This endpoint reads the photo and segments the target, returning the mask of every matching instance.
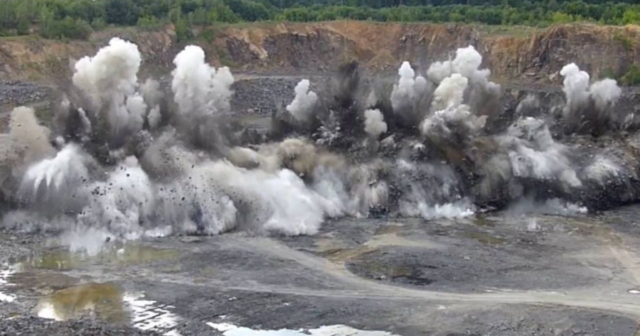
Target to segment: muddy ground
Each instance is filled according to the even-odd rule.
[[[0,296],[12,298],[0,303],[0,332],[11,336],[16,329],[33,330],[23,335],[111,335],[130,334],[133,330],[148,329],[148,334],[215,335],[221,334],[206,323],[226,323],[261,330],[312,328],[340,324],[363,330],[377,330],[402,335],[636,335],[640,316],[640,272],[638,215],[640,207],[632,206],[602,214],[571,218],[541,215],[517,216],[501,213],[456,220],[378,219],[346,219],[327,223],[318,235],[306,237],[262,237],[244,233],[232,233],[214,237],[168,237],[126,243],[108,242],[100,254],[92,256],[70,252],[53,239],[5,231],[0,242],[3,253],[0,286]],[[34,317],[39,316],[69,321],[56,323]]]
[[[310,330],[329,325],[344,325],[361,330],[376,330],[384,333],[354,335],[371,336],[400,335],[638,335],[640,300],[640,205],[572,218],[537,214],[491,213],[458,220],[383,219],[345,219],[326,223],[317,236],[287,237],[266,237],[245,233],[230,233],[214,237],[168,237],[125,243],[108,241],[97,255],[73,253],[55,237],[5,230],[0,233],[0,335],[223,335],[225,324],[261,330],[298,329]],[[239,76],[232,107],[244,118],[262,127],[270,114],[289,103],[299,77],[255,78]],[[225,335],[263,335],[228,330]],[[47,97],[30,101],[36,104],[46,103]],[[319,90],[327,81],[317,80]]]

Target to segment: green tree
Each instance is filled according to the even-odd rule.
[[[23,17],[19,19],[17,29],[17,34],[20,35],[28,35],[30,32],[30,24],[29,20],[25,17]]]
[[[574,19],[571,15],[561,12],[556,12],[552,14],[551,19],[552,23],[556,24],[561,23],[568,23],[574,21]]]
[[[623,19],[622,20],[624,24],[635,24],[640,23],[640,11],[636,9],[635,10],[630,8],[625,11],[623,15]]]
[[[123,25],[133,25],[137,23],[139,12],[139,10],[136,5],[132,0],[106,0],[105,12],[106,16],[106,22],[110,24]]]

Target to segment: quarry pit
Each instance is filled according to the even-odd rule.
[[[363,336],[464,335],[638,335],[640,316],[640,247],[638,155],[640,148],[635,114],[640,107],[638,87],[622,87],[614,100],[594,87],[611,66],[620,72],[637,58],[638,46],[628,50],[613,37],[621,32],[637,38],[637,27],[562,26],[525,32],[489,33],[481,28],[456,25],[388,25],[354,22],[227,27],[207,43],[198,43],[205,57],[174,43],[172,30],[150,33],[126,31],[100,32],[89,42],[69,42],[0,40],[0,133],[10,135],[31,120],[16,121],[16,107],[25,106],[47,133],[45,154],[31,152],[32,144],[20,149],[22,158],[38,157],[31,162],[1,165],[0,286],[0,333],[7,335],[355,335]],[[73,63],[87,56],[101,62],[98,51],[114,47],[135,58],[132,42],[143,57],[130,93],[124,86],[96,83]],[[132,116],[134,92],[146,102],[143,122],[132,132],[133,118],[117,127],[99,123],[101,113],[111,116],[112,106],[123,106]],[[446,79],[467,78],[459,96],[436,93]],[[573,122],[571,116],[583,114],[601,121],[603,128]],[[71,159],[51,165],[38,176],[31,168],[68,154]],[[585,70],[587,88],[573,96],[567,77],[579,83]],[[448,62],[451,69],[441,78],[430,70],[435,62]],[[510,164],[508,177],[490,174],[503,166],[488,159],[503,159]],[[452,64],[467,54],[473,67],[467,71]],[[119,76],[119,84],[131,82],[131,75],[115,72],[96,76]],[[156,95],[145,92],[149,78],[156,80]],[[585,93],[585,103],[572,110],[570,102]],[[457,113],[451,119],[435,120],[441,110]],[[196,78],[210,67],[216,70],[209,78]],[[566,66],[573,62],[579,70],[574,78]],[[420,78],[433,87],[419,89]],[[156,125],[153,100],[160,111]],[[89,128],[75,114],[89,119]],[[409,89],[402,97],[403,78]]]

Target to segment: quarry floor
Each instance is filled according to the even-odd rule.
[[[0,335],[158,335],[295,336],[293,330],[303,329],[314,335],[387,336],[434,335],[640,335],[640,204],[600,213],[568,218],[536,214],[489,213],[461,219],[427,221],[419,219],[345,219],[327,222],[316,236],[266,237],[238,231],[213,237],[167,237],[123,243],[110,241],[99,244],[96,255],[73,253],[56,238],[0,230]],[[247,78],[236,90],[232,107],[257,127],[266,127],[270,113],[289,102],[299,77]],[[47,90],[22,85],[12,93],[12,103],[46,105],[40,93]],[[347,325],[362,332],[320,334],[311,332],[323,326]],[[11,104],[0,105],[0,119],[6,119]],[[289,329],[277,334],[266,331]]]
[[[383,331],[398,335],[637,335],[640,312],[640,206],[631,206],[600,214],[569,218],[556,216],[495,213],[453,220],[383,219],[345,219],[327,223],[318,235],[297,237],[263,237],[240,232],[211,237],[166,237],[125,243],[105,242],[98,255],[72,253],[53,238],[4,232],[0,238],[2,261],[0,269],[0,334],[12,335],[22,327],[32,329],[23,335],[127,335],[135,333],[173,335],[220,335],[226,324],[259,330],[312,329],[330,325],[346,325],[357,329]],[[229,332],[224,335],[255,335]],[[53,322],[37,316],[68,322]]]

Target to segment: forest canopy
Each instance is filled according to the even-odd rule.
[[[542,27],[555,23],[588,22],[612,25],[640,24],[640,0],[609,2],[593,0],[569,1],[555,0],[325,0],[0,0],[0,36],[36,34],[49,38],[87,39],[93,30],[99,30],[109,25],[124,26],[137,26],[143,29],[156,29],[170,22],[175,23],[178,39],[190,39],[190,27],[223,23],[263,21],[284,21],[307,22],[346,19],[391,22],[475,23],[491,25],[520,25]]]

